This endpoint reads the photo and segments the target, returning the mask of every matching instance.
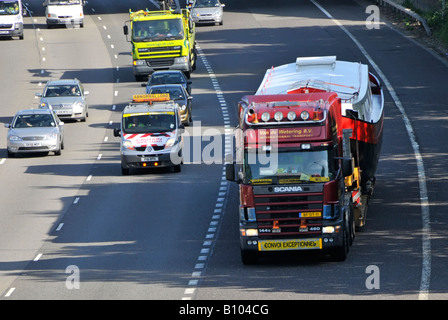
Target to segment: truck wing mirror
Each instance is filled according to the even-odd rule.
[[[128,26],[126,25],[124,25],[123,28],[124,35],[128,35],[129,33]]]
[[[121,137],[121,130],[117,128],[114,128],[113,133],[115,137]]]

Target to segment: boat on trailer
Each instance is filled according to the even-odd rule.
[[[313,93],[317,93],[330,92],[336,93],[341,100],[342,127],[339,132],[343,129],[352,129],[351,148],[356,148],[358,157],[355,161],[355,165],[361,167],[361,184],[362,190],[361,201],[368,201],[373,191],[375,180],[375,175],[381,150],[384,115],[384,96],[380,81],[369,69],[367,65],[358,62],[340,61],[334,56],[323,56],[319,57],[298,57],[295,62],[274,67],[267,70],[261,83],[255,95],[269,95],[298,94],[302,93],[311,94],[309,100],[313,100]],[[365,214],[359,211],[361,222],[359,226],[363,226],[365,221]]]

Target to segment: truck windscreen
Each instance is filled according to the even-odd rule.
[[[0,1],[0,15],[15,15],[19,14],[20,8],[19,10],[19,5],[18,1]]]
[[[124,116],[123,119],[123,129],[124,133],[128,134],[139,133],[156,133],[169,132],[175,130],[175,119],[174,112],[170,113],[151,113],[134,115]]]
[[[243,170],[246,182],[254,183],[281,183],[310,181],[315,182],[329,181],[333,176],[332,161],[329,161],[329,150],[307,151],[296,151],[270,152],[266,154],[258,154],[255,149],[247,149],[244,158]]]
[[[135,21],[132,28],[133,32],[133,40],[136,42],[154,41],[169,40],[183,39],[183,30],[182,21],[179,17],[179,19],[152,20],[142,21]]]

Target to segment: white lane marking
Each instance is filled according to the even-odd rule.
[[[78,197],[76,197],[73,202],[73,204],[77,204],[79,202],[80,198]]]
[[[402,116],[414,153],[417,164],[419,185],[422,226],[422,267],[421,282],[418,296],[419,300],[427,300],[429,297],[429,293],[431,269],[431,264],[430,213],[426,179],[423,158],[420,152],[419,144],[417,143],[411,123],[402,104],[397,95],[393,87],[379,67],[358,40],[336,19],[321,6],[313,0],[310,0],[313,4],[346,33],[360,50],[370,63],[384,83]]]
[[[0,165],[4,164],[6,160],[6,158],[2,158],[0,161]]]
[[[10,297],[11,296],[15,289],[15,287],[12,288],[11,287],[5,295],[5,297]]]
[[[33,261],[38,262],[36,261],[40,261],[39,260],[42,256],[44,254],[40,253],[39,253],[34,259]]]
[[[56,231],[60,231],[62,228],[64,224],[65,223],[60,223],[56,229]]]
[[[228,182],[225,179],[225,175],[223,175],[215,205],[211,221],[201,249],[195,267],[196,270],[200,270],[204,269],[209,257],[212,252],[216,233],[218,229],[225,200]],[[221,89],[214,73],[201,49],[197,46],[198,53],[209,74],[214,89],[222,110],[224,121],[224,128],[230,128],[230,123],[228,117],[227,103],[226,103]],[[196,291],[197,287],[198,286],[202,275],[202,271],[196,271],[192,273],[192,279],[189,280],[188,285],[181,300],[191,300]],[[225,167],[223,167],[223,172],[225,172]]]

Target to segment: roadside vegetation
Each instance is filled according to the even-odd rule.
[[[410,9],[418,14],[427,20],[429,26],[433,32],[433,36],[445,46],[448,46],[448,9],[445,1],[440,1],[442,5],[440,6],[444,9],[430,12],[423,11],[413,6],[410,0],[407,0],[402,3],[402,7],[403,6]],[[406,18],[404,22],[409,29],[412,29],[412,23],[408,20]]]

